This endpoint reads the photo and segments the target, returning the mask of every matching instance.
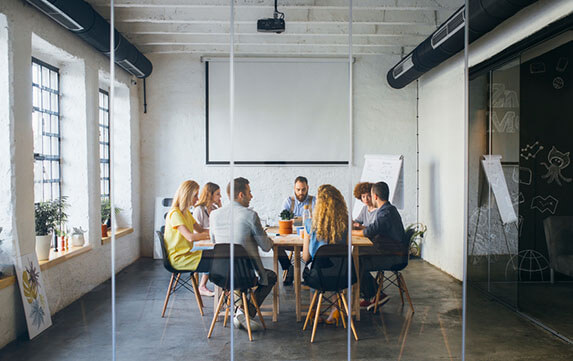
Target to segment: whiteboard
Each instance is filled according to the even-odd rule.
[[[234,72],[235,78],[233,160],[240,164],[347,164],[349,160],[349,68],[347,59],[329,58],[235,58]],[[228,59],[215,58],[206,62],[207,80],[207,104],[206,115],[207,143],[206,164],[223,164],[228,162],[231,156],[229,89],[230,72]]]
[[[517,222],[517,216],[515,212],[501,164],[502,155],[484,155],[484,159],[481,161],[488,181],[492,189],[503,224]]]
[[[365,161],[360,181],[365,182],[376,183],[382,181],[386,182],[389,187],[389,200],[394,206],[400,209],[404,209],[404,202],[403,159],[403,155],[381,155],[365,154]],[[355,199],[353,210],[353,220],[357,217],[364,204],[359,200]]]

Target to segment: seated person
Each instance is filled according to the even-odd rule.
[[[302,176],[298,176],[295,180],[294,187],[294,191],[295,195],[287,197],[283,203],[283,210],[289,210],[291,214],[295,217],[302,217],[305,205],[309,205],[309,209],[312,215],[313,208],[314,208],[316,204],[316,198],[308,194],[309,187],[307,178]]]
[[[376,282],[370,273],[371,270],[375,270],[379,264],[372,264],[376,262],[383,260],[383,253],[386,248],[394,245],[399,246],[405,236],[404,229],[401,217],[396,208],[388,201],[389,193],[389,186],[384,182],[379,182],[372,185],[371,194],[373,204],[377,207],[376,216],[374,222],[368,226],[357,230],[352,230],[352,235],[368,237],[374,244],[374,247],[361,247],[359,251],[360,261],[360,272],[361,276],[360,280],[361,290],[364,300],[360,303],[361,307],[367,307],[373,304],[377,287]],[[379,300],[379,305],[386,303],[390,298],[383,292]]]
[[[302,257],[307,264],[312,261],[319,247],[328,244],[347,244],[348,234],[348,210],[343,196],[334,186],[328,184],[322,185],[318,188],[318,200],[312,218],[305,221],[305,227],[306,232],[304,237]],[[340,316],[334,307],[325,323],[334,324]]]
[[[231,243],[230,234],[230,226],[234,226],[234,242],[243,246],[255,265],[258,276],[258,287],[254,292],[254,296],[258,305],[262,305],[263,301],[270,292],[277,280],[277,276],[273,271],[264,268],[259,254],[258,247],[267,252],[272,248],[273,242],[267,235],[261,224],[258,214],[248,207],[253,196],[250,189],[249,180],[240,177],[234,179],[234,188],[233,201],[212,213],[210,219],[211,240],[215,243]],[[259,330],[263,326],[254,318],[256,314],[256,309],[250,300],[248,306],[243,305],[243,308],[248,310],[252,330]],[[246,319],[244,313],[238,311],[233,321],[236,328],[246,328]],[[230,199],[230,183],[227,187],[227,193]],[[231,211],[233,216],[231,219]]]
[[[289,210],[295,220],[295,226],[298,222],[302,222],[303,211],[305,206],[308,205],[311,215],[316,203],[316,198],[308,194],[308,179],[302,176],[298,176],[295,180],[294,185],[294,197],[292,196],[287,197],[283,203],[283,210]],[[284,249],[279,250],[278,260],[283,270],[288,270],[284,284],[288,285],[292,284],[293,278],[293,268]]]
[[[194,205],[193,216],[197,223],[205,230],[209,230],[209,217],[211,212],[221,206],[221,194],[220,187],[216,184],[208,182],[203,188],[197,204]],[[199,288],[200,294],[203,296],[211,297],[215,294],[205,286],[208,279],[208,274],[203,274]]]
[[[356,185],[354,189],[353,194],[356,199],[361,200],[364,205],[361,210],[358,216],[353,223],[353,228],[358,229],[369,225],[374,222],[376,211],[377,209],[372,202],[371,193],[372,183],[366,182],[361,182]]]
[[[209,233],[195,221],[189,209],[198,199],[199,186],[194,180],[187,180],[180,185],[173,199],[172,207],[166,217],[165,222],[165,232],[164,236],[165,244],[169,259],[173,267],[178,270],[189,270],[199,272],[209,272],[213,254],[213,250],[200,250],[192,251],[193,243],[200,240],[209,240]],[[200,286],[206,288],[203,279]]]

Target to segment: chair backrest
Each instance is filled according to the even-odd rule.
[[[168,253],[165,244],[164,235],[163,231],[165,226],[161,226],[162,231],[157,231],[157,235],[160,241],[162,255],[163,263],[164,267],[170,272],[175,273],[180,272],[175,269],[172,266],[168,257]]]
[[[312,263],[310,273],[310,278],[316,277],[316,280],[304,280],[312,287],[321,291],[340,291],[348,288],[348,246],[343,244],[328,244],[318,248]],[[351,282],[353,285],[356,281],[356,274],[354,264],[352,264]]]
[[[551,265],[555,268],[557,257],[564,255],[573,255],[573,216],[550,216],[543,220],[546,241]]]
[[[234,290],[245,290],[254,287],[257,283],[257,278],[255,272],[255,266],[248,254],[242,245],[234,244]],[[221,244],[215,244],[213,252],[213,258],[209,275],[209,280],[216,285],[226,290],[230,290],[231,283],[230,260],[230,244],[225,243]]]

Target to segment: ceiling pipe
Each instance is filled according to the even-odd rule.
[[[390,86],[397,89],[402,88],[419,78],[423,74],[462,50],[464,46],[465,6],[462,6],[435,31],[397,64],[388,71],[387,80]],[[538,0],[469,0],[469,43],[473,42],[525,7]]]

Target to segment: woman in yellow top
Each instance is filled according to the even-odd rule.
[[[212,250],[200,250],[192,251],[193,243],[197,241],[209,239],[209,232],[199,225],[193,217],[189,209],[196,203],[198,199],[199,186],[194,180],[187,180],[180,185],[173,199],[172,207],[166,217],[165,224],[165,233],[164,238],[169,260],[175,269],[184,270],[190,270],[198,272],[209,272],[212,258]],[[208,275],[204,274],[200,283],[200,291],[203,296],[201,289],[207,290],[206,285]]]

